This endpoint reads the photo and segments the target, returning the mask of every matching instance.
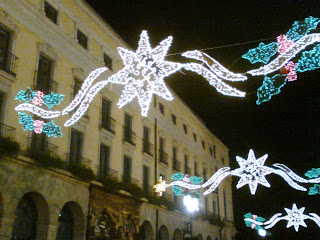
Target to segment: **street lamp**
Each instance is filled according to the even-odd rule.
[[[265,237],[267,235],[267,231],[264,229],[262,228],[258,230],[258,234],[262,237]]]
[[[192,213],[196,211],[199,211],[199,200],[198,198],[194,198],[190,195],[185,195],[183,199],[184,204],[187,210],[190,214],[190,236],[192,239]]]

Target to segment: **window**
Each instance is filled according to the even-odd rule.
[[[206,142],[202,141],[202,146],[204,150],[205,148],[205,143]]]
[[[143,189],[145,192],[149,192],[150,191],[149,186],[149,167],[145,166],[143,166]]]
[[[194,142],[197,142],[197,136],[194,132],[193,134]]]
[[[186,125],[184,123],[183,125],[184,133],[187,134],[188,134],[188,129]]]
[[[9,50],[10,45],[11,33],[5,29],[0,27],[0,69],[4,70],[5,71],[14,76],[16,75],[16,70],[17,60],[18,58],[12,54]]]
[[[110,157],[110,147],[106,145],[102,144],[101,143],[100,150],[100,159],[99,172],[99,176],[104,177],[108,176],[109,175]]]
[[[185,174],[186,174],[190,173],[188,171],[188,156],[186,155],[184,155],[184,166]]]
[[[176,117],[173,113],[172,116],[172,120],[173,124],[177,125],[176,124]]]
[[[73,129],[71,129],[71,136],[69,154],[69,164],[81,164],[82,154],[83,137],[83,133],[77,130]]]
[[[215,216],[217,214],[216,209],[216,203],[213,199],[212,205],[213,209],[213,215]]]
[[[208,197],[205,197],[205,212],[207,216],[208,214]]]
[[[114,133],[114,121],[111,117],[111,102],[105,99],[103,99],[102,102],[101,122],[101,127],[109,131],[110,132]]]
[[[3,111],[4,99],[5,95],[1,90],[0,93],[0,122],[3,116]]]
[[[151,150],[150,135],[150,129],[144,126],[143,129],[143,152],[147,153],[147,154],[151,155]]]
[[[159,108],[160,112],[164,115],[164,105],[161,103],[159,103]]]
[[[198,168],[197,170],[198,165],[197,162],[194,162],[194,175],[197,176],[198,176],[198,171],[197,173]]]
[[[177,159],[177,151],[176,147],[173,147],[172,151],[172,155],[173,161],[176,161]]]
[[[49,152],[47,137],[45,134],[37,134],[34,132],[32,132],[32,135],[30,139],[28,139],[32,141],[28,143],[31,151],[48,152]]]
[[[213,153],[212,148],[209,148],[210,155],[213,156]]]
[[[82,32],[79,30],[77,30],[77,38],[78,42],[83,48],[87,49],[88,45],[88,39],[86,35]]]
[[[123,173],[123,182],[128,183],[132,182],[131,181],[131,174],[132,160],[131,158],[125,155],[124,156]]]
[[[57,91],[57,89],[58,83],[57,83],[51,79],[52,72],[53,68],[53,61],[41,54],[39,58],[39,62],[36,80],[36,89],[44,92],[47,93],[51,91]]]
[[[106,66],[111,70],[113,70],[112,65],[112,60],[105,52],[103,56],[105,66]]]
[[[44,8],[45,14],[50,20],[56,24],[57,24],[57,19],[58,13],[56,9],[52,7],[49,3],[45,1],[45,5]]]
[[[226,200],[226,196],[225,191],[223,191],[224,205],[224,211],[225,219],[227,219],[227,211]]]
[[[206,175],[206,169],[203,169],[203,178],[205,183],[207,180],[207,175],[206,177],[207,173]]]
[[[225,164],[225,160],[222,156],[222,160],[223,166]]]
[[[74,93],[73,91],[74,97],[78,94],[78,93],[81,88],[82,83],[80,79],[76,78],[74,78]]]
[[[164,139],[160,137],[159,140],[159,161],[166,164],[166,165],[168,164],[167,159],[167,152],[166,154],[164,150],[165,146],[165,142]]]
[[[134,132],[132,130],[132,116],[131,116],[126,113],[125,112],[124,127],[124,140],[129,143],[135,145],[135,140],[134,136],[135,136]]]
[[[215,159],[216,157],[216,146],[214,144],[213,149],[213,153]]]

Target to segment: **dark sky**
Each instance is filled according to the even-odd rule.
[[[198,0],[124,1],[87,0],[97,11],[133,49],[137,49],[137,44],[142,30],[147,30],[153,47],[168,36],[173,36],[173,43],[168,54],[180,53],[187,50],[206,49],[206,53],[234,72],[244,72],[259,67],[258,63],[253,65],[240,57],[245,53],[259,44],[263,38],[265,43],[276,41],[276,36],[286,33],[295,20],[304,20],[307,16],[320,17],[320,0],[285,0],[221,0],[202,1]],[[231,164],[233,168],[239,167],[235,161],[236,154],[246,159],[250,148],[254,149],[258,158],[267,152],[269,156],[266,165],[271,166],[273,162],[284,163],[300,175],[313,167],[320,167],[320,137],[319,111],[320,103],[320,70],[298,74],[298,80],[283,87],[281,93],[275,96],[269,102],[255,105],[257,88],[262,84],[263,77],[253,77],[249,75],[247,81],[238,83],[234,86],[248,93],[245,98],[226,97],[220,94],[203,79],[186,71],[172,75],[165,80],[171,87],[193,110],[206,123],[207,127],[229,147]],[[318,206],[319,196],[309,196],[304,192],[299,192],[291,188],[279,177],[270,174],[267,178],[272,187],[269,189],[259,185],[255,196],[251,196],[247,185],[233,192],[235,204],[235,220],[242,239],[256,238],[256,234],[253,230],[244,227],[242,216],[247,212],[252,212],[269,219],[274,214],[280,212],[286,207],[291,209],[293,203],[297,203],[298,208],[306,206],[305,213],[314,212],[320,214]],[[267,239],[313,239],[320,234],[320,229],[311,220],[306,220],[307,228],[300,227],[297,234],[293,227],[286,229],[286,222],[281,222],[269,231],[273,235]],[[178,55],[168,55],[167,60],[182,62],[186,60]],[[233,177],[234,187],[240,178]]]

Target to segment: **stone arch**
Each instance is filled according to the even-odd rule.
[[[207,236],[206,240],[212,240],[210,236]]]
[[[203,240],[203,238],[201,234],[199,234],[198,237],[199,240]]]
[[[13,223],[12,232],[12,237],[20,238],[24,238],[34,240],[40,239],[43,240],[47,239],[49,220],[49,208],[46,200],[40,193],[36,192],[29,192],[22,197],[17,206],[15,212],[15,218]]]
[[[161,225],[161,227],[159,229],[158,239],[161,240],[169,240],[169,233],[168,229],[165,225]]]
[[[151,223],[150,222],[145,220],[141,226],[140,225],[139,234],[141,240],[149,240],[154,239],[154,234]]]
[[[176,229],[174,232],[173,236],[173,240],[182,240],[183,239],[183,235],[180,229]]]
[[[70,240],[68,239],[77,240],[82,240],[83,238],[85,227],[85,220],[83,211],[80,205],[74,201],[70,201],[65,204],[64,205],[60,212],[59,217],[59,222],[58,226],[56,239],[59,240]]]

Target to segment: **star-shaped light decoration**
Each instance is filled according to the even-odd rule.
[[[165,192],[167,187],[169,186],[165,183],[167,182],[161,178],[163,177],[161,175],[159,178],[159,183],[153,186],[155,187],[152,188],[155,188],[155,192],[159,193],[159,196],[162,196],[163,192]]]
[[[273,169],[272,169],[268,167],[264,166],[264,164],[268,156],[268,153],[263,156],[257,159],[255,157],[254,152],[251,148],[249,151],[248,158],[247,160],[242,158],[236,155],[236,159],[239,164],[240,167],[232,171],[231,170],[231,175],[239,176],[240,178],[237,185],[236,186],[238,190],[240,188],[247,184],[249,185],[250,191],[252,195],[254,195],[256,191],[258,184],[260,184],[266,187],[270,187],[270,183],[266,180],[265,176],[273,172]]]
[[[306,222],[305,224],[304,220],[307,219],[311,218],[307,215],[303,214],[305,207],[299,208],[298,210],[296,205],[294,202],[292,209],[284,208],[288,215],[283,217],[288,221],[286,228],[292,227],[293,225],[297,233],[300,225],[304,227],[307,227]]]
[[[160,43],[156,48],[151,48],[147,31],[143,30],[141,34],[138,49],[134,52],[130,50],[119,47],[118,51],[122,59],[125,67],[118,73],[127,77],[125,78],[114,78],[114,81],[109,81],[118,84],[125,85],[124,89],[117,105],[120,108],[131,102],[136,96],[138,98],[138,102],[141,108],[141,114],[146,117],[150,106],[153,94],[160,96],[167,100],[173,100],[173,97],[165,85],[164,78],[174,73],[182,68],[183,64],[173,62],[165,61],[165,57],[172,42],[172,37],[170,36],[162,41]]]

